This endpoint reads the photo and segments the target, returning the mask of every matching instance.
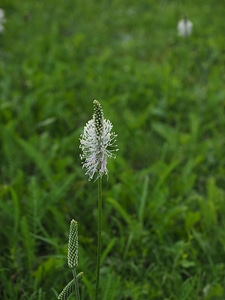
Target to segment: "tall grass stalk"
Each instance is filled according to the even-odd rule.
[[[75,297],[76,295],[75,299],[77,300],[80,300],[80,295],[78,282],[76,269],[75,266],[72,270],[73,275],[74,279],[75,293]]]
[[[101,254],[102,236],[102,178],[101,176],[98,180],[98,238],[97,253],[97,257],[96,276],[96,283],[95,300],[99,299],[98,298],[99,290],[99,284],[100,266]]]

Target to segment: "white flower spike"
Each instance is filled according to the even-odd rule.
[[[1,7],[0,10],[0,22],[3,22],[4,21],[5,13],[3,9]]]
[[[186,37],[190,36],[192,32],[193,24],[186,16],[181,20],[179,21],[177,26],[178,34],[179,36]]]
[[[86,170],[85,174],[89,176],[89,180],[92,180],[96,172],[97,174],[97,179],[103,176],[103,174],[108,175],[107,162],[107,158],[115,158],[116,156],[114,152],[118,151],[115,144],[117,135],[111,131],[113,127],[112,123],[108,120],[104,119],[103,110],[100,103],[96,99],[93,102],[94,107],[94,111],[93,118],[87,122],[84,128],[83,134],[81,134],[80,141],[80,147],[82,150],[82,154],[80,155],[82,162],[82,167]]]
[[[0,8],[0,33],[3,33],[4,29],[5,15],[4,10]]]

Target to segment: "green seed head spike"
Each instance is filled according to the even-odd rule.
[[[98,137],[101,137],[103,133],[103,126],[104,116],[102,107],[100,103],[96,100],[93,101],[94,109],[94,116],[93,114],[94,120],[96,133]]]
[[[76,268],[78,265],[78,223],[73,219],[70,224],[69,240],[68,247],[68,264],[69,268]]]
[[[59,295],[58,298],[60,300],[67,300],[71,293],[73,292],[74,288],[74,279],[72,279],[65,287]]]

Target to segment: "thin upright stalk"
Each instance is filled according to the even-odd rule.
[[[103,178],[99,177],[98,182],[98,237],[97,254],[97,258],[96,277],[96,287],[95,296],[95,300],[98,300],[99,288],[99,280],[100,268],[101,252],[102,234],[102,179]]]
[[[74,268],[72,269],[74,280],[75,290],[76,300],[80,300],[80,296],[79,289],[78,281],[76,272],[76,268]]]

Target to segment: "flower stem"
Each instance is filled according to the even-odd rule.
[[[80,300],[80,296],[79,289],[78,281],[76,272],[76,268],[74,268],[72,269],[74,280],[75,290],[76,300]]]
[[[100,176],[98,179],[98,237],[97,254],[97,258],[96,277],[96,287],[95,300],[99,299],[98,298],[99,290],[99,281],[100,267],[101,253],[102,231],[101,233],[102,229],[102,179]]]

